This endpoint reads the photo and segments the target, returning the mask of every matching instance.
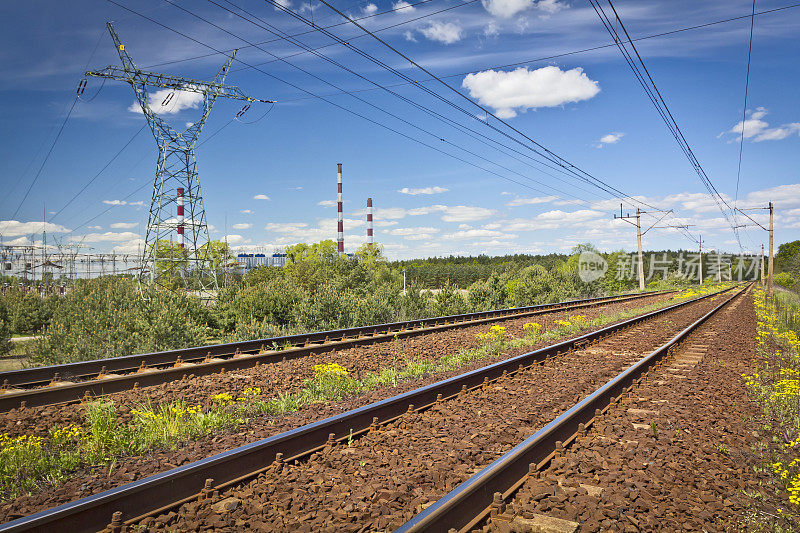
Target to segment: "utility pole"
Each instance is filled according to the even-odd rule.
[[[721,283],[722,280],[721,275],[721,254],[718,249],[717,252],[717,271],[718,269],[717,282]]]
[[[769,202],[768,206],[770,219],[769,224],[769,252],[768,275],[768,292],[771,297],[773,294],[773,266],[774,261],[773,244],[773,236],[774,230],[773,219],[774,211],[772,202]]]
[[[764,284],[764,247],[763,242],[761,246],[760,267],[760,284],[763,288]]]
[[[637,232],[638,266],[637,271],[639,283],[639,290],[643,291],[645,287],[642,245],[642,236],[652,229],[668,215],[673,210],[665,211],[655,211],[663,214],[657,221],[643,232],[641,228],[641,215],[647,213],[637,208],[634,217],[629,214],[623,216],[623,211],[622,204],[620,204],[620,215],[614,215],[614,219],[620,219],[633,225],[636,226]],[[631,222],[631,219],[635,219],[635,222]]]
[[[337,251],[340,257],[344,254],[344,241],[343,218],[342,180],[342,163],[338,163],[337,166]]]
[[[160,283],[159,275],[165,272],[174,273],[176,260],[190,268],[196,276],[184,275],[184,282],[188,290],[190,278],[197,278],[200,295],[207,289],[218,289],[218,284],[212,258],[208,228],[196,164],[195,149],[198,138],[218,97],[242,101],[246,104],[236,116],[241,116],[253,102],[274,103],[274,101],[249,98],[237,87],[224,83],[237,50],[231,53],[211,82],[140,70],[135,64],[111,24],[106,24],[123,66],[109,66],[97,71],[87,71],[84,75],[126,82],[130,84],[158,145],[158,158],[141,266],[138,278],[140,288],[149,283]],[[171,101],[177,92],[190,92],[202,95],[201,117],[188,125],[184,131],[178,132],[151,108],[153,94],[149,93],[150,88],[172,90],[161,103],[161,110]],[[164,257],[163,246],[177,233],[182,252],[177,259]],[[79,96],[85,88],[85,79],[77,91]]]
[[[700,234],[699,239],[699,282],[701,286],[703,283],[703,272],[702,249],[702,237]]]
[[[774,230],[774,207],[771,200],[766,207],[746,209],[746,210],[735,208],[735,210],[741,213],[757,226],[768,232],[768,251],[769,255],[768,260],[767,283],[769,296],[772,296],[773,292],[774,244],[773,238]],[[745,211],[754,211],[757,210],[769,210],[769,227],[765,227],[748,215]],[[762,284],[763,282],[763,244],[762,247],[762,264],[761,268],[762,276]]]

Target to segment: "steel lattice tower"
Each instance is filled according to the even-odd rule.
[[[158,159],[140,272],[138,277],[140,286],[150,283],[164,285],[168,275],[180,277],[187,288],[191,285],[200,290],[217,288],[216,268],[213,263],[206,217],[196,165],[195,146],[200,133],[217,98],[222,97],[249,102],[275,103],[271,101],[246,97],[237,86],[223,84],[236,53],[235,49],[211,82],[144,71],[137,68],[111,24],[106,24],[122,63],[122,67],[110,66],[98,71],[87,71],[85,75],[123,81],[131,85],[158,146]],[[192,92],[203,94],[202,116],[180,133],[151,109],[148,100],[148,87]],[[178,242],[177,258],[173,247],[167,244],[175,234]],[[175,96],[170,93],[165,101]]]

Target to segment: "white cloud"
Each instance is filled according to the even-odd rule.
[[[404,0],[400,0],[397,2],[392,4],[392,8],[395,10],[401,10],[408,13],[415,11],[416,9],[414,6]]]
[[[291,4],[290,0],[275,0],[276,3],[281,6],[285,8],[290,8],[292,4]],[[274,8],[277,12],[281,10],[276,6]]]
[[[496,212],[490,209],[472,206],[453,206],[445,208],[442,220],[448,222],[463,222],[481,220],[490,217]]]
[[[140,253],[143,248],[145,244],[143,239],[139,238],[135,238],[128,241],[124,243],[116,245],[111,250],[116,253],[129,254],[136,254]]]
[[[318,204],[317,205],[325,207],[332,207],[337,206],[337,201],[331,200],[325,200],[318,202]]]
[[[258,194],[254,196],[253,199],[258,200],[271,200],[269,199],[271,198],[264,194]]]
[[[422,194],[429,195],[447,192],[449,191],[449,189],[437,186],[432,187],[418,188],[411,188],[405,187],[397,191],[398,192],[403,194],[412,195],[417,195]]]
[[[116,223],[113,223],[109,226],[113,229],[130,229],[135,227],[139,224],[137,223],[125,223],[120,222]]]
[[[407,214],[412,216],[425,215],[437,212],[443,212],[442,220],[448,222],[465,222],[479,220],[487,218],[496,212],[490,209],[473,206],[458,206],[432,205],[408,210]]]
[[[742,135],[746,139],[750,139],[754,142],[758,142],[774,140],[782,140],[796,133],[800,136],[800,123],[789,123],[778,127],[770,128],[769,123],[762,119],[769,113],[764,107],[759,107],[754,111],[750,110],[747,115],[746,119],[737,123],[729,130],[719,135],[721,137],[726,134],[736,134],[735,138],[727,142],[736,142],[742,139]]]
[[[239,211],[244,214],[253,214],[253,211],[249,209],[246,209]]]
[[[135,202],[131,202],[127,205],[134,206],[143,206],[144,204],[144,202],[142,201],[139,201]]]
[[[103,200],[102,203],[110,205],[116,205],[114,206],[123,205],[127,205],[127,202],[122,200]]]
[[[463,29],[456,23],[433,21],[428,26],[420,28],[419,30],[428,40],[437,41],[446,44],[451,44],[457,42],[463,38]]]
[[[593,219],[600,217],[604,217],[606,214],[601,211],[591,210],[580,210],[572,212],[565,212],[561,210],[554,210],[542,213],[534,217],[539,220],[552,221],[567,221],[570,223],[580,222]]]
[[[222,240],[226,242],[230,245],[236,245],[249,243],[252,241],[249,239],[247,239],[240,235],[236,234],[231,234],[224,236]]]
[[[533,0],[482,0],[483,7],[491,14],[498,17],[509,18],[521,12],[534,7],[546,14],[549,15],[568,7],[557,0],[540,0],[536,2]]]
[[[610,144],[614,144],[618,143],[625,134],[621,132],[612,132],[600,138],[599,142],[594,146],[597,148],[601,148],[605,145]]]
[[[536,205],[536,204],[552,202],[560,198],[557,196],[547,196],[545,197],[536,197],[530,198],[522,197],[518,197],[511,201],[505,205],[509,206]]]
[[[5,220],[0,222],[0,235],[5,237],[25,235],[45,231],[48,233],[68,233],[70,230],[60,225],[43,222],[22,222],[14,220]]]
[[[369,3],[362,10],[364,15],[371,15],[375,14],[378,10],[378,7],[373,3]]]
[[[800,184],[787,184],[748,193],[743,205],[755,207],[765,207],[771,200],[776,207],[783,208],[800,208]]]
[[[504,239],[510,239],[515,238],[518,236],[509,234],[509,235],[499,231],[486,229],[469,229],[467,230],[463,230],[448,234],[443,235],[444,239],[452,240],[465,239],[485,238],[494,237]]]
[[[238,230],[248,229],[252,227],[254,225],[251,223],[237,223],[232,225],[232,228]]]
[[[15,239],[8,241],[3,242],[4,245],[13,246],[29,246],[34,244],[34,242],[30,240],[27,236],[22,236]]]
[[[405,228],[397,228],[386,232],[390,235],[407,237],[411,236],[412,237],[416,235],[423,234],[429,234],[438,233],[440,230],[434,227],[409,227]]]
[[[106,232],[104,233],[92,233],[81,236],[75,236],[71,238],[72,241],[93,242],[117,242],[128,241],[141,238],[136,233],[130,232],[123,232],[119,233],[111,232]]]
[[[498,27],[495,21],[490,21],[484,28],[483,32],[485,37],[489,38],[490,37],[494,37],[498,36],[500,32]]]
[[[373,213],[373,217],[376,222],[380,220],[398,220],[404,218],[408,213],[404,208],[394,207],[388,208],[374,208]],[[367,214],[367,209],[363,208],[352,213],[352,215],[359,216],[363,216]]]
[[[524,111],[541,107],[555,107],[566,103],[583,101],[594,97],[600,90],[597,82],[592,80],[579,68],[563,71],[554,65],[532,70],[524,66],[512,71],[499,71],[489,70],[467,75],[461,85],[468,89],[469,93],[483,105],[494,108],[499,118],[511,118],[517,115],[517,109]]]
[[[102,228],[102,226],[96,225],[94,226],[87,226],[87,229],[94,230],[101,230]]]
[[[403,35],[404,35],[405,39],[411,42],[417,42],[417,40],[414,36],[412,32],[410,30],[406,30],[408,31],[405,31]]]
[[[699,212],[710,212],[717,211],[719,208],[714,198],[710,195],[706,193],[677,193],[665,197],[663,202],[671,206],[680,206],[680,209],[685,210]],[[732,198],[722,192],[721,196],[728,202],[732,202]]]
[[[307,223],[298,222],[296,223],[269,223],[263,228],[267,231],[270,231],[278,233],[293,233],[301,230],[308,227]]]
[[[195,109],[199,107],[203,100],[203,94],[189,91],[184,91],[168,89],[162,89],[148,94],[148,104],[153,111],[158,114],[176,114],[187,109]],[[133,102],[128,110],[132,112],[143,113],[138,102]]]

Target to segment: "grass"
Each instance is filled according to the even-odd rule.
[[[141,454],[156,448],[177,448],[180,443],[244,424],[256,416],[281,416],[314,404],[340,401],[416,378],[459,369],[474,362],[506,351],[558,340],[582,331],[648,312],[674,303],[672,300],[593,319],[575,314],[546,331],[537,323],[524,324],[522,337],[514,338],[501,326],[492,326],[487,332],[478,334],[482,345],[431,359],[411,359],[402,355],[394,342],[392,350],[392,364],[357,379],[346,369],[335,363],[316,365],[314,376],[304,381],[303,387],[297,392],[281,393],[266,399],[258,388],[248,388],[236,394],[225,392],[211,396],[209,406],[189,405],[182,401],[140,405],[123,414],[112,401],[103,399],[91,401],[84,405],[86,413],[84,425],[52,429],[46,438],[27,436],[11,438],[0,434],[0,497],[7,499],[55,485],[80,466],[104,465],[113,468],[118,457]]]
[[[773,298],[768,298],[763,288],[757,288],[754,298],[758,320],[757,331],[756,372],[741,375],[750,397],[761,408],[766,421],[761,428],[766,435],[763,445],[758,448],[766,453],[766,463],[760,469],[771,473],[776,496],[788,503],[777,511],[775,516],[753,511],[748,519],[753,521],[755,530],[764,531],[785,531],[785,523],[792,522],[800,518],[800,341],[797,336],[800,319],[797,296],[789,293],[776,293]]]

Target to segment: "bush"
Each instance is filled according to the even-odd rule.
[[[43,337],[35,341],[31,362],[38,364],[55,364],[201,345],[207,341],[207,329],[202,322],[206,314],[197,300],[181,292],[160,291],[152,290],[140,298],[135,281],[125,278],[100,278],[77,283],[73,290],[61,298]]]
[[[2,295],[2,299],[5,303],[9,316],[10,326],[14,334],[36,334],[43,330],[49,322],[57,302],[58,297],[52,296],[44,298],[32,291],[25,291],[17,287],[12,287]]]
[[[11,323],[8,315],[8,311],[4,302],[0,299],[0,356],[11,352],[12,344],[10,340],[12,334]]]

